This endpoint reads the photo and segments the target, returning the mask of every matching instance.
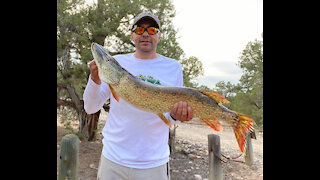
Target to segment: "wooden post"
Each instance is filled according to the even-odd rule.
[[[245,160],[245,164],[248,164],[246,165],[251,166],[253,163],[253,150],[251,140],[251,138],[254,136],[250,133],[249,132],[246,138],[246,151]]]
[[[175,152],[175,144],[176,128],[179,126],[175,124],[174,123],[173,128],[169,128],[169,144],[168,142],[170,150],[170,155],[173,156]]]
[[[209,163],[209,180],[222,180],[223,178],[222,169],[222,165],[220,159],[221,155],[220,146],[220,138],[218,135],[210,134],[208,136]]]
[[[76,135],[72,134],[68,134],[70,135],[65,135],[61,140],[60,158],[59,163],[58,180],[66,180],[64,179],[73,180],[78,180],[78,161],[79,143],[79,139]]]

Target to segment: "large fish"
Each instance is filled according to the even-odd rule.
[[[163,114],[172,110],[174,104],[181,101],[185,101],[188,105],[192,107],[193,113],[193,117],[201,120],[213,129],[220,132],[222,130],[222,126],[219,121],[221,119],[232,126],[241,152],[245,155],[246,137],[249,132],[253,130],[254,121],[249,116],[242,115],[228,109],[221,104],[229,102],[216,92],[211,92],[184,87],[173,87],[157,86],[150,83],[146,83],[134,76],[125,69],[108,53],[106,49],[96,43],[92,43],[91,50],[98,69],[99,76],[101,80],[108,84],[114,98],[119,102],[119,99],[122,98],[129,103],[140,109],[157,114],[161,120],[169,126],[171,125],[170,122]]]

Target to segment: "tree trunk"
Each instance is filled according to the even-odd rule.
[[[79,120],[80,118],[79,129],[79,134],[80,132],[82,136],[85,141],[91,141],[95,140],[97,127],[100,114],[101,111],[99,109],[99,111],[93,114],[87,114],[84,110],[83,113],[80,115]]]
[[[83,100],[81,100],[78,94],[72,84],[58,84],[58,87],[66,89],[72,101],[73,102],[59,99],[57,100],[57,104],[58,106],[63,105],[73,108],[77,111],[78,116],[79,120],[79,127],[78,131],[82,136],[83,140],[88,141],[90,141],[95,140],[96,132],[99,118],[101,110],[93,114],[87,114],[84,109],[84,104]],[[104,109],[106,110],[110,109],[104,105]]]

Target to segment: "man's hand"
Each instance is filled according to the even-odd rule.
[[[193,117],[193,112],[191,107],[187,105],[187,102],[179,101],[181,102],[176,103],[173,108],[171,112],[170,113],[172,117],[182,122],[186,121],[190,121]]]
[[[97,84],[99,85],[101,84],[101,80],[100,80],[98,72],[98,68],[94,60],[93,60],[88,63],[90,68],[91,75],[91,79]]]

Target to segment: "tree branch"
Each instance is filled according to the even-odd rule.
[[[254,104],[258,109],[262,109],[261,108],[256,102],[252,101],[253,106]]]
[[[57,98],[57,107],[64,106],[70,107],[76,109],[76,108],[73,102],[70,100]]]

